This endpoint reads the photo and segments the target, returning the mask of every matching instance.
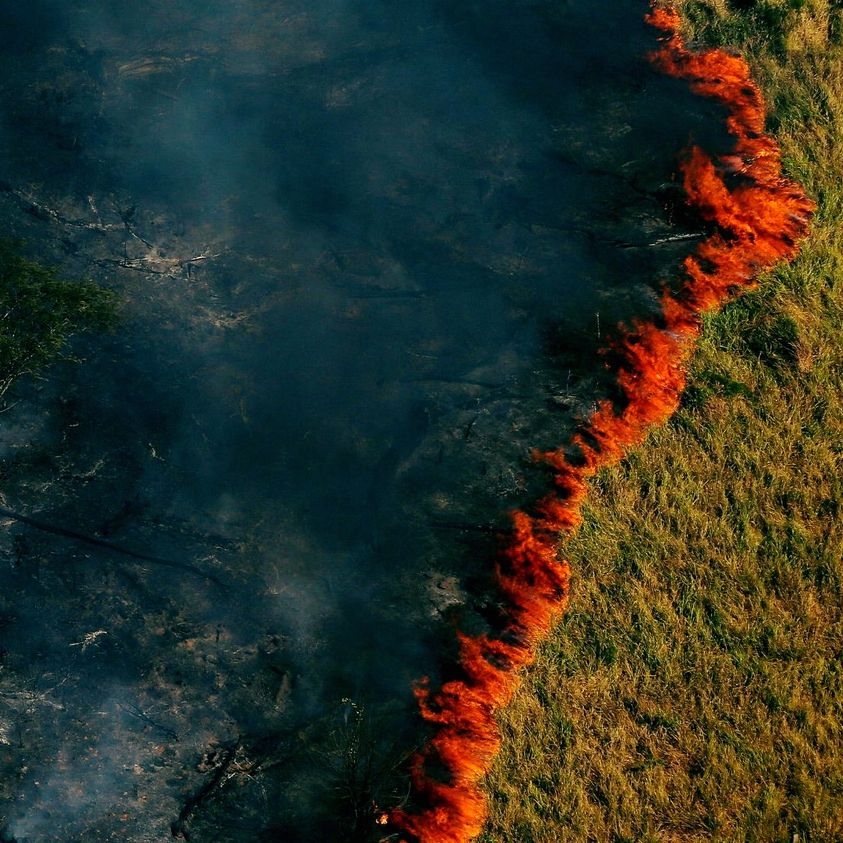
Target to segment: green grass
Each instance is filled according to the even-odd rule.
[[[487,781],[492,815],[482,840],[539,843],[570,841],[843,841],[843,582],[841,356],[843,316],[843,9],[829,0],[740,3],[721,0],[689,0],[680,4],[693,42],[733,47],[747,55],[771,105],[770,127],[782,145],[786,167],[819,203],[813,231],[798,260],[767,275],[760,289],[708,318],[683,406],[672,422],[620,465],[599,474],[586,507],[584,528],[565,546],[575,573],[568,616],[546,645],[511,707],[501,715],[504,748]]]

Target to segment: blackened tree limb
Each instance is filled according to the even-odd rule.
[[[77,541],[145,562],[188,572],[211,582],[219,587],[224,588],[222,581],[214,575],[203,570],[191,563],[167,559],[147,554],[123,547],[112,542],[62,527],[54,525],[4,507],[0,506],[0,515],[10,518],[37,530]]]
[[[174,838],[182,838],[187,841],[191,840],[187,825],[193,812],[218,789],[233,762],[242,743],[238,740],[221,751],[221,754],[212,774],[200,788],[186,800],[176,820],[171,823],[171,833]]]

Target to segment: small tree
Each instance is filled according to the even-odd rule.
[[[93,330],[103,330],[112,327],[116,318],[116,298],[114,293],[88,281],[70,281],[59,278],[54,269],[42,266],[21,256],[16,243],[0,240],[0,401],[15,381],[24,375],[36,375],[51,363],[74,359],[68,343],[74,335]]]

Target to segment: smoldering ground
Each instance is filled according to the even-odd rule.
[[[89,343],[82,366],[57,369],[47,383],[22,385],[17,405],[4,415],[3,497],[10,508],[212,574],[221,586],[183,567],[158,565],[7,522],[2,606],[3,670],[0,674],[0,814],[8,835],[20,840],[334,840],[370,838],[374,813],[403,797],[402,756],[421,738],[409,690],[414,678],[437,672],[453,614],[476,626],[494,614],[494,601],[483,589],[497,528],[540,478],[529,465],[528,449],[565,442],[575,418],[607,389],[599,348],[614,322],[653,310],[653,292],[685,248],[669,238],[695,234],[680,218],[671,181],[676,155],[692,134],[714,149],[709,106],[648,70],[645,55],[654,38],[642,23],[643,3],[313,2],[40,2],[0,12],[3,43],[0,129],[3,230],[26,238],[30,252],[72,274],[91,276],[119,290],[124,303],[118,333]]]

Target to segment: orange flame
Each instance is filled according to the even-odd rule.
[[[732,154],[713,159],[699,148],[691,148],[681,166],[687,202],[716,230],[683,263],[683,281],[678,291],[663,291],[661,322],[636,322],[630,330],[624,328],[613,346],[621,361],[616,378],[623,396],[622,402],[603,401],[572,441],[582,457],[573,463],[563,449],[535,455],[554,471],[555,490],[536,503],[531,512],[512,513],[512,532],[502,550],[497,579],[507,603],[507,625],[500,637],[459,635],[461,679],[448,682],[433,693],[424,682],[415,689],[423,718],[437,727],[436,734],[414,761],[411,773],[420,812],[394,811],[389,820],[406,838],[426,843],[467,843],[480,833],[488,812],[480,784],[500,746],[495,714],[509,703],[519,682],[519,669],[535,660],[537,646],[565,611],[571,566],[557,557],[561,540],[578,528],[589,478],[600,468],[618,461],[630,448],[641,443],[652,426],[665,422],[676,409],[685,384],[687,359],[700,330],[700,314],[723,303],[732,294],[752,287],[758,274],[783,259],[794,259],[814,207],[797,184],[781,176],[781,152],[773,139],[764,134],[765,107],[744,59],[717,49],[695,54],[687,49],[679,32],[680,16],[675,10],[654,7],[646,20],[661,32],[659,48],[650,59],[668,75],[688,81],[694,92],[722,103],[727,108],[727,127],[735,142]],[[430,772],[431,762],[446,772],[448,781],[441,781]]]

